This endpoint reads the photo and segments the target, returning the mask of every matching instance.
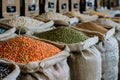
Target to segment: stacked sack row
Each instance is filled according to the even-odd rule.
[[[1,45],[0,49],[1,55],[0,54],[1,62],[8,66],[7,70],[8,74],[4,77],[3,75],[4,71],[1,75],[1,78],[4,80],[10,80],[12,78],[11,80],[65,80],[117,80],[118,78],[118,73],[119,51],[118,46],[119,34],[119,29],[120,23],[118,22],[113,21],[113,18],[105,18],[104,14],[100,13],[86,12],[85,14],[81,14],[74,12],[70,12],[63,15],[58,13],[44,13],[41,15],[36,16],[33,18],[20,16],[20,17],[6,19],[2,19],[0,22],[0,32],[1,30],[0,39],[0,45]],[[16,67],[13,70],[9,64],[10,64]],[[9,75],[13,73],[11,72],[16,73],[11,76],[12,75]],[[8,75],[9,76],[11,77],[8,79]],[[98,18],[102,16],[102,18]],[[4,68],[4,66],[1,67]],[[117,35],[117,40],[116,38]],[[14,75],[17,74],[19,75]]]

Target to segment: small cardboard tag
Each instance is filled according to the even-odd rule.
[[[20,0],[2,0],[2,15],[4,18],[15,17],[20,15]]]
[[[25,0],[25,16],[33,17],[37,15],[39,15],[39,0]]]
[[[68,0],[58,0],[58,6],[59,4],[58,8],[59,12],[63,14],[69,12],[69,5]]]
[[[57,2],[57,0],[45,0],[45,12],[56,12]]]

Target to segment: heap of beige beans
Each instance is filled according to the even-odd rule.
[[[44,13],[41,15],[36,16],[35,19],[41,20],[41,21],[54,20],[60,20],[68,22],[70,19],[70,18],[66,16],[59,13],[54,13],[48,12],[50,13]]]
[[[6,21],[7,24],[11,26],[20,27],[26,27],[30,26],[31,27],[38,26],[44,24],[44,22],[33,19],[29,17],[25,17],[21,16],[22,17],[14,18],[10,19]]]

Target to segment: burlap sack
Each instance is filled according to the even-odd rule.
[[[68,63],[70,68],[70,72],[71,80],[101,80],[101,58],[100,53],[97,49],[97,48],[94,47],[94,43],[95,45],[98,41],[98,37],[93,37],[95,38],[91,38],[83,42],[72,44],[68,45],[70,49],[71,53],[70,57],[68,59]]]
[[[101,26],[102,25],[110,26],[112,28],[116,28],[116,30],[120,31],[120,24],[109,19],[103,19],[105,18],[97,20]],[[103,27],[104,27],[105,26],[103,26]]]
[[[80,29],[76,28],[73,28],[79,30],[85,33],[87,34],[85,35],[92,36],[96,36],[100,37],[101,41],[97,44],[96,45],[97,49],[101,52],[102,62],[102,79],[105,80],[117,80],[118,76],[118,60],[119,62],[118,57],[119,59],[118,51],[119,51],[118,47],[118,43],[114,36],[112,35],[115,33],[115,29],[114,28],[110,30],[107,32],[105,33],[107,34],[103,34],[98,31],[99,32],[87,30],[83,29],[85,30],[78,28]],[[100,34],[101,36],[99,36]],[[101,38],[102,37],[102,40]]]
[[[41,32],[41,30],[43,30],[43,29],[48,29],[51,28],[51,26],[53,26],[54,25],[54,22],[53,21],[48,21],[48,22],[42,24],[42,22],[40,20],[41,24],[36,24],[35,26],[34,25],[32,25],[32,23],[31,23],[31,26],[27,26],[27,22],[25,24],[23,24],[23,26],[18,26],[18,25],[16,26],[16,23],[14,24],[16,28],[16,33],[19,34],[21,33],[21,34],[25,34],[26,32],[31,31],[31,32]],[[7,24],[9,20],[11,20],[11,19],[15,19],[15,18],[5,18],[5,19],[2,19],[0,20],[0,25],[3,25],[5,28],[8,28],[8,29],[14,27],[14,26],[11,26],[11,25]],[[27,20],[28,22],[29,20]],[[26,17],[27,18],[27,17]],[[29,18],[29,17],[28,18]],[[23,23],[24,23],[24,22]]]
[[[6,38],[7,37],[11,37],[12,34],[12,37],[14,33],[15,35],[16,28],[14,27],[10,29],[1,34],[0,35],[0,40]]]
[[[5,59],[0,59],[0,64],[4,63],[5,64],[14,70],[9,74],[9,75],[2,79],[0,79],[1,80],[16,80],[16,79],[20,73],[20,69],[19,69],[18,65],[17,65],[12,61]]]
[[[114,35],[117,40],[119,44],[119,49],[120,51],[120,35],[119,37],[120,33],[119,30],[120,32],[120,24],[115,22],[111,20],[105,19],[100,19],[96,22],[99,22],[99,25],[104,25],[102,26],[106,28],[110,27],[108,28],[115,28],[116,29],[115,34],[116,35]],[[120,62],[118,65],[119,71],[118,71],[120,74]],[[107,26],[108,27],[106,27],[106,26]],[[119,55],[118,56],[119,58]],[[120,61],[120,58],[119,59]],[[119,53],[120,53],[120,52],[119,52]]]
[[[18,80],[69,80],[70,78],[69,72],[69,68],[67,62],[67,58],[70,54],[69,53],[69,48],[67,46],[63,45],[59,45],[59,44],[48,41],[42,40],[42,41],[53,44],[54,45],[60,48],[61,49],[63,50],[57,54],[53,56],[39,61],[26,63],[26,64],[17,63],[19,66],[21,70],[21,74],[18,78]],[[37,38],[32,36],[29,36],[29,37],[40,40],[40,39]],[[22,75],[24,74],[28,76],[26,76]]]

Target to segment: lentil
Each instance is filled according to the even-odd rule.
[[[8,64],[0,63],[0,76],[2,79],[9,75],[12,71],[12,69],[11,68],[6,65]]]
[[[33,61],[41,60],[45,58],[47,58],[51,56],[56,54],[57,53],[61,51],[60,49],[55,46],[51,45],[52,44],[47,43],[37,40],[24,36],[17,36],[17,37],[9,39],[10,40],[4,41],[2,42],[1,40],[0,45],[0,58],[6,58],[14,61],[20,63],[27,63]]]
[[[81,32],[79,32],[71,28],[67,27],[59,27],[59,28],[51,30],[46,32],[34,34],[36,36],[40,38],[42,38],[57,42],[61,42],[69,44],[80,42],[84,41],[85,40],[89,38],[86,36]]]

